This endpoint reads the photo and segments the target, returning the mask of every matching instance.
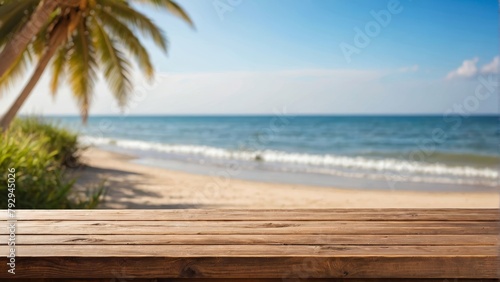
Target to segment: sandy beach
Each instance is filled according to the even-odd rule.
[[[77,189],[90,184],[104,183],[107,188],[105,200],[99,208],[108,209],[158,209],[181,208],[238,208],[253,209],[276,208],[403,208],[407,207],[418,208],[447,208],[451,207],[472,208],[498,208],[500,201],[499,193],[473,192],[428,192],[344,189],[337,187],[318,187],[302,185],[279,184],[255,182],[236,179],[218,179],[204,175],[197,175],[137,164],[130,162],[133,158],[126,155],[109,152],[94,148],[90,148],[83,153],[82,160],[87,166],[74,172],[79,179],[77,183]]]

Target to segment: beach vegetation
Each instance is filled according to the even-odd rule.
[[[69,165],[73,166],[78,163],[78,152],[82,151],[78,144],[76,135],[57,126],[46,123],[34,118],[16,120],[9,130],[0,136],[0,207],[5,210],[8,206],[8,197],[9,193],[13,194],[15,201],[14,205],[15,209],[60,209],[83,208],[95,208],[101,201],[104,191],[102,186],[89,187],[83,197],[73,192],[75,180],[68,175]]]

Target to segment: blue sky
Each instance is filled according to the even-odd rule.
[[[149,16],[166,31],[170,42],[170,48],[167,56],[148,43],[158,71],[157,83],[152,86],[145,86],[138,77],[138,84],[144,93],[136,96],[126,111],[132,114],[265,114],[284,108],[290,113],[347,114],[411,114],[422,113],[443,114],[467,103],[470,114],[498,113],[498,97],[492,87],[481,87],[488,93],[477,96],[476,90],[484,79],[492,81],[498,74],[498,1],[492,0],[300,0],[178,0],[196,23],[195,31],[176,18],[154,9],[138,6],[140,10]],[[23,110],[23,113],[77,114],[77,109],[70,97],[69,90],[63,90],[55,101],[46,98],[48,94],[45,77]],[[103,83],[99,84],[91,114],[113,114],[119,111]],[[356,37],[360,29],[365,35],[372,27],[367,46],[356,45]],[[0,104],[0,111],[4,111],[19,89],[15,87]],[[350,46],[358,50],[347,58],[341,46]],[[383,25],[374,18],[373,13],[389,15]]]
[[[363,28],[372,18],[370,12],[384,10],[390,1],[381,0],[232,0],[242,2],[223,14],[224,20],[219,18],[214,6],[217,1],[178,1],[191,13],[197,25],[197,32],[193,32],[181,23],[157,13],[152,16],[160,23],[164,24],[172,42],[169,60],[162,60],[160,68],[165,71],[186,71],[191,72],[249,70],[274,70],[308,68],[366,68],[370,69],[395,68],[416,64],[427,67],[437,75],[443,75],[469,57],[480,56],[486,62],[498,54],[498,2],[494,0],[473,1],[436,0],[399,0],[402,11],[392,17],[391,21],[360,55],[354,57],[350,65],[346,62],[339,47],[340,42],[353,42],[355,27]],[[220,3],[229,3],[229,0],[221,0]]]

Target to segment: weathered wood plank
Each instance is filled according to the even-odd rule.
[[[175,257],[179,258],[190,257],[258,257],[264,258],[275,257],[403,257],[407,256],[418,257],[494,257],[498,255],[498,249],[490,246],[462,246],[458,248],[454,246],[399,246],[389,245],[385,246],[331,245],[185,245],[102,245],[98,246],[92,245],[74,245],[70,247],[63,245],[53,245],[37,246],[29,245],[19,246],[17,250],[17,257],[44,257],[48,256],[55,257]],[[0,246],[0,248],[4,253],[8,253],[8,246]]]
[[[229,281],[252,277],[266,281],[298,281],[290,278],[323,278],[329,281],[342,281],[347,278],[369,279],[383,277],[378,282],[393,278],[414,279],[418,281],[428,278],[452,281],[456,278],[498,279],[498,235],[500,228],[498,210],[444,209],[423,210],[393,209],[387,210],[365,209],[361,210],[245,210],[115,211],[18,211],[17,238],[17,278],[87,278],[130,279],[165,278],[169,281],[189,281],[178,279],[195,278],[225,278]],[[13,278],[7,271],[6,257],[0,259],[0,278]],[[0,251],[7,253],[6,236],[0,236]]]
[[[436,245],[461,246],[469,245],[498,246],[500,239],[498,235],[385,235],[307,235],[262,235],[260,234],[250,235],[136,235],[40,235],[17,236],[16,240],[16,245],[174,245],[178,244],[199,245],[270,245],[283,244],[306,245],[328,244],[333,245],[415,245],[432,246]],[[7,244],[8,237],[0,236],[0,242],[1,246]]]
[[[119,257],[85,258],[71,257],[59,258],[50,256],[37,258],[18,258],[17,263],[19,270],[15,278],[113,278],[117,279],[160,278],[274,278],[280,279],[301,278],[371,278],[375,277],[392,278],[452,278],[482,278],[497,278],[497,259],[493,257],[381,257],[333,257],[303,258],[299,257],[253,258],[226,257],[218,258],[141,258]],[[1,258],[0,263],[0,278],[12,278],[11,274],[7,273],[6,258]]]
[[[367,235],[382,234],[386,235],[405,234],[439,234],[443,235],[464,234],[483,234],[490,235],[499,234],[500,228],[498,222],[470,222],[446,221],[448,222],[422,221],[413,222],[403,221],[389,221],[383,222],[371,221],[363,222],[341,221],[271,221],[267,222],[253,221],[225,221],[221,222],[207,221],[196,221],[192,222],[180,221],[95,221],[18,221],[17,234],[59,234],[63,235],[70,234],[135,234],[139,235],[144,234],[183,234],[187,235],[216,234],[239,235],[248,234],[346,234]]]
[[[232,281],[239,282],[296,282],[300,281],[309,282],[417,282],[421,281],[432,282],[498,282],[498,279],[459,279],[461,278],[445,279],[442,278],[438,279],[430,279],[420,278],[416,279],[396,278],[373,279],[369,278],[358,279],[354,278],[306,278],[295,277],[297,278],[290,277],[292,278],[268,279],[265,278],[261,279],[247,279],[243,278],[239,279],[238,278],[226,279],[205,279],[201,278],[195,279],[185,279],[181,278],[177,279],[160,279],[156,281],[140,281],[132,280],[135,282],[234,282]],[[86,282],[84,281],[72,281],[75,282]],[[101,281],[104,282],[110,282],[108,281]]]
[[[290,277],[288,278],[259,278],[255,279],[243,278],[232,278],[228,279],[222,278],[138,278],[131,279],[129,278],[52,278],[38,278],[34,279],[26,278],[17,278],[13,279],[9,278],[5,279],[0,278],[1,282],[5,281],[8,282],[12,281],[21,282],[107,282],[122,281],[145,282],[300,282],[379,282],[418,282],[422,281],[427,282],[498,282],[498,279],[482,279],[460,278],[440,278],[436,279],[432,278],[395,278],[383,279],[361,278],[310,278]]]
[[[67,210],[63,212],[55,210],[17,210],[16,215],[17,220],[81,220],[85,221],[97,219],[104,220],[135,221],[154,221],[158,220],[187,221],[220,221],[231,220],[254,221],[305,220],[366,221],[395,221],[400,220],[405,221],[410,220],[415,221],[419,220],[426,221],[498,221],[500,217],[500,210],[496,209],[288,209],[266,210],[235,210],[231,209],[197,210],[139,210],[94,210]],[[7,220],[7,212],[0,212],[0,219]]]

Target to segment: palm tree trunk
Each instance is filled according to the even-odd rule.
[[[36,85],[44,72],[45,69],[48,65],[51,59],[59,47],[65,43],[68,37],[68,26],[64,23],[60,23],[55,29],[53,35],[50,39],[49,43],[44,52],[38,63],[32,76],[12,106],[0,120],[0,126],[1,132],[5,132],[30,94],[33,89]]]
[[[19,110],[26,100],[40,79],[52,56],[47,51],[37,65],[35,71],[29,81],[20,94],[14,103],[0,121],[0,127],[2,130],[2,132],[5,132],[17,114]]]
[[[48,20],[52,12],[57,8],[58,4],[57,0],[43,0],[35,10],[32,17],[24,27],[20,31],[4,48],[0,54],[0,77],[3,76],[15,60],[21,54],[32,39],[41,29]]]

